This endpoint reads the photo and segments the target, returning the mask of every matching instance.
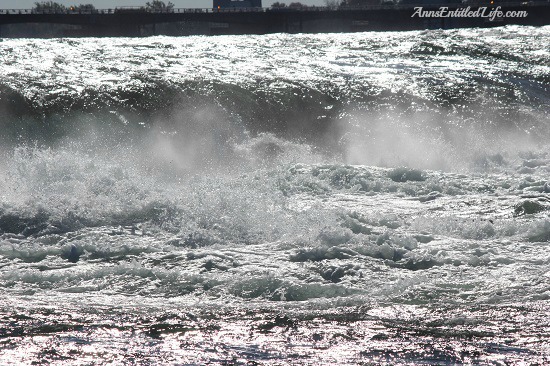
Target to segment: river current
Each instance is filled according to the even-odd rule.
[[[0,364],[177,364],[294,365],[417,364],[546,364],[550,362],[550,27],[506,26],[501,28],[341,34],[77,39],[0,39]]]

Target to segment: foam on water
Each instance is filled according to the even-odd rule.
[[[549,355],[547,332],[528,339],[512,322],[525,320],[526,328],[548,327],[549,276],[550,206],[548,138],[548,28],[508,27],[494,29],[395,33],[122,39],[11,40],[0,42],[0,128],[0,289],[4,316],[0,321],[14,329],[1,337],[22,337],[21,346],[9,344],[4,349],[17,349],[47,333],[79,338],[88,330],[98,351],[90,353],[109,363],[136,336],[154,342],[135,352],[160,352],[150,362],[173,362],[181,355],[170,343],[188,341],[196,354],[212,354],[199,339],[213,333],[208,324],[220,317],[220,343],[242,361],[256,356],[270,364],[292,358],[289,352],[277,351],[278,336],[295,332],[289,347],[321,364],[337,358],[352,363],[358,361],[343,351],[347,347],[367,361],[444,362],[495,361],[501,353],[520,361]],[[450,346],[457,338],[476,351],[450,355],[433,345],[422,351],[410,349],[428,336]],[[239,345],[235,337],[246,329],[267,340],[265,352]],[[340,350],[341,358],[328,352],[314,356],[300,344],[306,343]],[[100,329],[117,332],[115,350],[106,350],[105,335]],[[32,356],[39,362],[56,358],[41,345]],[[190,363],[224,361],[211,355],[205,359],[185,354]],[[494,326],[510,329],[507,349]],[[129,320],[118,328],[108,325],[123,312]],[[335,319],[347,320],[349,332],[342,336]],[[363,337],[386,349],[386,357],[364,342]],[[404,344],[402,332],[409,333],[412,344]],[[76,313],[69,321],[65,312],[70,308]],[[161,308],[170,314],[154,318]],[[57,356],[66,348],[54,345]],[[85,363],[84,352],[74,357]]]

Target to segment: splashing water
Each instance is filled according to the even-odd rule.
[[[366,364],[546,363],[550,356],[549,300],[550,182],[549,128],[550,28],[512,27],[420,32],[122,39],[3,40],[0,44],[0,238],[0,360],[4,363],[55,363],[272,364]]]

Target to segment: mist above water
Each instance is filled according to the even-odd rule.
[[[545,84],[548,76],[548,53],[544,51],[546,28],[507,27],[490,30],[457,30],[442,32],[377,33],[336,35],[271,35],[267,36],[110,39],[11,40],[2,42],[3,72],[1,112],[3,148],[25,144],[44,146],[72,145],[99,151],[127,147],[155,167],[164,166],[179,171],[214,165],[240,164],[235,152],[262,133],[279,139],[264,143],[258,158],[270,160],[284,152],[284,141],[305,146],[319,161],[334,160],[344,163],[454,170],[471,168],[472,163],[487,156],[544,148],[549,136],[546,126],[549,102]],[[313,159],[300,153],[306,163]]]

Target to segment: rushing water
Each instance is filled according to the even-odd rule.
[[[421,32],[115,39],[0,40],[0,363],[113,364],[365,364],[550,363],[550,28],[514,27]]]

